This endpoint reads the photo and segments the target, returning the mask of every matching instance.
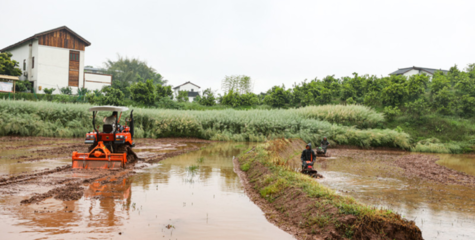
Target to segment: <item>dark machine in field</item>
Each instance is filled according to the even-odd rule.
[[[137,155],[131,150],[135,145],[133,140],[134,134],[134,128],[133,109],[130,113],[130,117],[125,119],[125,125],[121,126],[119,123],[123,112],[130,110],[126,107],[108,106],[99,106],[89,108],[89,111],[93,113],[93,118],[92,122],[94,131],[86,134],[85,144],[89,144],[88,153],[79,153],[75,150],[72,155],[72,167],[76,169],[116,169],[125,168],[127,164],[131,163],[137,160]],[[104,119],[104,124],[101,131],[97,130],[95,119],[99,111],[107,111],[112,112],[112,116]],[[119,112],[121,114],[117,116]]]

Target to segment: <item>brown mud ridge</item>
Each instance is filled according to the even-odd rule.
[[[166,138],[162,139],[137,139],[137,145],[144,146],[154,146],[166,144],[170,144],[177,150],[172,150],[165,153],[155,152],[145,159],[139,159],[139,164],[134,163],[121,170],[91,170],[71,169],[71,165],[60,166],[53,169],[46,169],[13,176],[9,175],[0,179],[0,193],[5,194],[25,194],[24,190],[29,189],[46,189],[45,193],[38,193],[26,194],[32,196],[27,199],[22,200],[20,204],[26,204],[37,203],[47,198],[53,198],[66,201],[80,199],[83,195],[85,190],[83,185],[97,181],[107,182],[107,179],[122,179],[135,173],[134,169],[139,169],[144,167],[148,164],[156,163],[162,160],[192,151],[199,150],[198,144],[183,144],[186,143],[208,143],[213,141],[189,138]],[[53,156],[63,158],[70,157],[73,150],[83,151],[87,151],[87,145],[83,144],[64,144],[64,140],[58,139],[45,138],[3,137],[4,141],[10,139],[14,142],[29,140],[41,141],[41,139],[46,140],[54,140],[59,143],[52,145],[50,143],[48,149],[36,150],[34,156],[10,156],[9,159],[20,159],[30,161],[49,159]],[[31,145],[23,145],[17,149],[30,150]],[[83,177],[74,177],[74,175],[82,175]],[[66,139],[68,142],[72,139]],[[82,141],[80,138],[76,140]]]
[[[391,216],[385,217],[378,215],[367,216],[369,215],[357,216],[344,212],[328,202],[331,200],[311,196],[295,185],[289,185],[274,193],[274,199],[270,201],[262,197],[260,191],[266,188],[278,185],[280,176],[258,160],[252,161],[247,172],[242,171],[239,167],[245,164],[250,156],[259,156],[254,148],[250,153],[234,159],[234,170],[239,176],[247,194],[252,201],[261,208],[268,220],[285,231],[291,234],[300,240],[317,239],[422,239],[422,233],[413,221],[402,219],[400,215],[392,213]],[[284,162],[289,162],[300,157],[299,153],[305,144],[302,140],[275,140],[269,142],[268,153],[278,153],[268,158],[278,165]],[[273,182],[268,181],[273,178],[278,179]],[[286,161],[279,161],[286,158]],[[342,196],[334,196],[338,198]]]
[[[351,157],[355,159],[376,160],[380,160],[389,165],[398,167],[404,170],[405,177],[410,178],[417,178],[444,184],[457,185],[461,185],[475,187],[475,177],[468,174],[451,169],[435,163],[440,159],[434,155],[410,153],[397,153],[389,151],[361,151],[336,149],[332,151],[332,155],[342,157]]]

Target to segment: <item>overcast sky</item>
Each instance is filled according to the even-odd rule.
[[[225,75],[249,75],[255,82],[254,92],[258,93],[276,85],[290,86],[305,79],[322,78],[328,75],[348,76],[355,72],[360,74],[385,75],[402,67],[417,66],[447,69],[456,64],[462,69],[469,63],[475,63],[475,1],[400,0],[370,1],[359,0],[295,1],[260,0],[172,1],[100,1],[51,1],[1,0],[0,49],[40,32],[65,25],[92,43],[86,50],[85,65],[102,66],[105,59],[116,59],[117,54],[144,59],[175,86],[190,81],[202,87],[218,90]]]

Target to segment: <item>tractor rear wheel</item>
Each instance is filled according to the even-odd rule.
[[[125,144],[122,145],[118,146],[117,146],[113,149],[115,149],[115,153],[127,153],[127,164],[134,162],[138,159],[136,155],[133,151],[129,145]]]

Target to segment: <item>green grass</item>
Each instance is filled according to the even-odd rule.
[[[289,167],[285,165],[277,165],[272,153],[268,149],[272,149],[276,142],[285,140],[276,140],[261,144],[255,146],[255,151],[248,153],[244,152],[238,156],[241,165],[241,169],[248,171],[252,166],[253,162],[258,161],[270,170],[270,174],[266,175],[259,180],[263,185],[262,189],[258,189],[262,197],[271,202],[287,188],[295,188],[300,189],[309,197],[317,199],[322,206],[329,204],[337,208],[343,214],[351,214],[357,216],[377,216],[385,217],[395,215],[389,210],[383,210],[358,203],[354,198],[347,196],[342,196],[337,194],[331,189],[320,184],[312,178],[306,175],[294,171]]]
[[[336,143],[341,144],[365,147],[373,147],[382,146],[409,149],[412,145],[408,134],[388,129],[364,129],[336,124],[314,118],[316,111],[314,107],[299,109],[291,109],[287,110],[281,109],[265,110],[255,109],[242,111],[230,110],[215,111],[171,110],[134,108],[135,128],[135,137],[139,138],[180,137],[195,137],[205,139],[224,141],[261,142],[278,138],[301,138],[307,142],[317,143],[325,136]],[[41,102],[0,100],[0,136],[10,135],[60,137],[84,137],[85,133],[92,130],[92,114],[86,110],[92,105],[86,104],[67,104],[39,101]],[[336,106],[341,114],[345,107],[354,112],[356,107],[352,106]],[[101,112],[95,124],[101,125],[101,118],[111,113]],[[307,115],[303,114],[307,110],[312,113]]]
[[[354,227],[373,228],[367,224],[374,221],[390,222],[403,227],[406,223],[399,215],[387,209],[379,209],[359,203],[353,198],[349,196],[343,196],[336,193],[331,189],[322,185],[308,176],[295,171],[288,165],[283,163],[281,152],[292,157],[292,141],[301,141],[296,139],[292,140],[279,139],[258,144],[252,152],[242,152],[238,157],[239,162],[241,169],[247,172],[248,181],[253,185],[255,190],[265,199],[270,203],[274,202],[278,199],[284,199],[273,206],[287,217],[293,209],[288,206],[294,206],[293,195],[286,195],[290,192],[298,193],[302,192],[310,198],[310,202],[300,203],[298,204],[305,204],[303,213],[304,221],[300,223],[310,228],[317,226],[322,229],[330,224],[336,227],[345,235],[350,238],[355,234]],[[357,216],[357,222],[353,225],[346,225],[338,220],[341,216],[352,215]],[[336,208],[339,212],[326,211],[332,208]],[[261,169],[263,165],[266,170]],[[296,145],[301,145],[300,142]]]

